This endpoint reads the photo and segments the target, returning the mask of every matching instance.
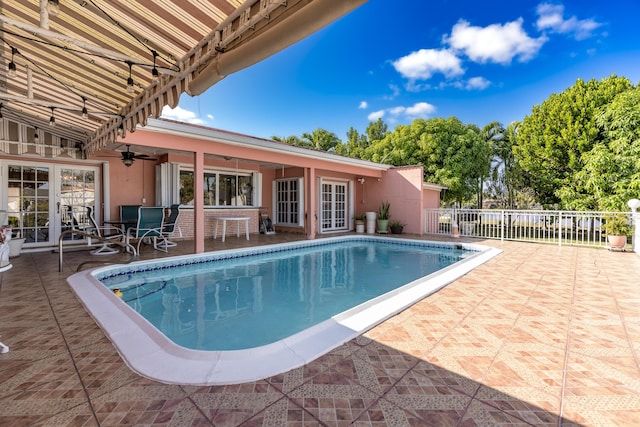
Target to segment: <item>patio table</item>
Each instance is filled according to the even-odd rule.
[[[226,228],[227,221],[234,221],[238,222],[237,231],[237,236],[239,239],[240,233],[240,226],[239,222],[244,221],[245,223],[245,227],[246,239],[249,240],[249,217],[212,217],[215,221],[214,239],[218,238],[217,237],[218,231],[218,225],[221,220],[222,222],[222,242],[225,242]]]

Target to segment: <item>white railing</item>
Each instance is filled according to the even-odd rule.
[[[467,209],[425,209],[425,234],[452,235],[454,231],[452,225],[457,223],[459,235],[463,237],[471,237],[567,245],[602,247],[607,247],[606,234],[602,231],[603,217],[614,212],[572,211],[523,210],[489,210]],[[629,223],[631,223],[631,213],[629,213]]]

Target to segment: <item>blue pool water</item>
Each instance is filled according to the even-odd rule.
[[[349,309],[457,262],[475,252],[446,246],[435,246],[420,242],[358,239],[333,243],[286,248],[256,255],[244,254],[190,263],[184,260],[173,265],[156,267],[141,271],[122,270],[97,278],[110,289],[119,288],[122,293],[122,300],[139,313],[177,345],[198,350],[235,350],[251,348],[272,343],[313,326]]]

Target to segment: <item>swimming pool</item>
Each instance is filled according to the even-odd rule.
[[[141,375],[167,383],[207,385],[246,382],[274,375],[305,364],[363,332],[454,280],[497,254],[497,250],[475,245],[440,243],[366,236],[348,236],[309,241],[170,258],[99,269],[72,275],[68,281],[87,309],[109,336],[127,364]],[[269,311],[276,299],[284,299],[284,307]],[[212,262],[218,268],[213,272],[203,271]],[[111,290],[117,287],[123,291],[121,299]],[[411,272],[410,276],[400,277],[400,272]],[[378,289],[372,293],[368,290],[375,284]],[[455,263],[443,268],[443,261]],[[226,337],[222,346],[220,337]]]

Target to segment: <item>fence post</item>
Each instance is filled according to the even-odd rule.
[[[559,211],[559,217],[558,221],[559,227],[558,234],[559,246],[562,246],[562,233],[563,229],[562,224],[562,211]]]
[[[640,246],[639,241],[640,237],[639,216],[637,211],[640,207],[640,200],[636,199],[630,199],[626,204],[632,209],[632,251],[640,254]]]
[[[504,241],[505,227],[505,211],[503,210],[501,210],[501,218],[500,237],[501,241]]]

